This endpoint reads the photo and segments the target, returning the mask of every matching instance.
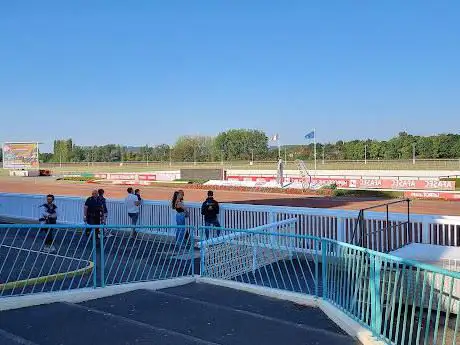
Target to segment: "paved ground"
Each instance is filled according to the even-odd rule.
[[[223,191],[218,191],[215,198],[222,202],[243,203],[286,206],[343,209],[356,210],[381,203],[381,199],[334,198],[306,196],[298,196],[282,194],[274,194],[255,192]],[[93,188],[105,188],[107,198],[121,198],[125,196],[126,186],[100,185],[80,183],[73,183],[56,181],[51,178],[0,178],[0,192],[9,192],[37,194],[46,194],[50,193],[58,195],[89,196]],[[412,203],[411,212],[421,214],[452,215],[460,216],[460,202],[450,201],[440,201],[414,200]],[[166,187],[140,187],[144,198],[156,200],[169,200],[175,189]],[[185,190],[187,201],[202,201],[205,195],[205,190]],[[390,208],[390,212],[406,212],[406,205],[395,205]]]
[[[79,345],[83,344],[114,345],[155,344],[251,345],[255,344],[276,345],[282,344],[305,345],[357,344],[357,341],[348,336],[323,314],[319,309],[300,306],[289,302],[275,300],[239,291],[202,284],[191,284],[184,286],[158,291],[139,290],[124,294],[86,302],[81,304],[58,303],[9,311],[0,313],[0,341],[2,334],[17,340],[33,342],[38,345]]]

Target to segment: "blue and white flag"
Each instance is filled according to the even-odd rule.
[[[305,139],[314,139],[315,137],[315,132],[314,130],[310,132],[305,135]]]

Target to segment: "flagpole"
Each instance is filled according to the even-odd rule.
[[[278,159],[282,158],[281,157],[281,148],[279,139],[279,137],[277,141],[278,143]]]
[[[314,160],[315,174],[316,176],[317,166],[317,156],[316,139],[316,129],[313,130],[314,138]]]

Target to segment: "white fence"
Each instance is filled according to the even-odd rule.
[[[345,242],[351,242],[354,229],[358,215],[358,211],[337,210],[313,208],[287,207],[239,204],[221,204],[220,222],[224,228],[247,229],[296,217],[298,221],[295,225],[295,234],[310,235],[334,239]],[[386,213],[365,211],[365,224],[367,231],[370,235],[365,246],[378,251],[389,251],[400,247],[409,242],[414,242],[443,245],[460,246],[460,217],[410,214],[410,238],[407,237],[407,228],[396,225],[407,220],[407,214],[390,213],[389,224],[395,226],[391,228],[387,225]],[[0,217],[9,217],[27,220],[39,220],[39,207],[45,200],[44,195],[36,195],[0,193]],[[139,225],[175,225],[175,216],[168,201],[145,201],[141,208],[140,220]],[[83,212],[84,198],[58,196],[55,201],[58,207],[59,223],[83,224]],[[107,205],[109,212],[108,224],[128,225],[129,221],[123,200],[107,199]],[[201,214],[201,203],[186,203],[190,210],[189,225],[194,226],[204,225]],[[310,248],[310,244],[304,241],[296,244],[300,247]],[[385,228],[389,230],[379,231]]]

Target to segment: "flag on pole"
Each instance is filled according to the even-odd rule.
[[[305,135],[305,139],[315,139],[315,132],[314,130],[310,132]]]
[[[279,140],[279,136],[280,135],[276,134],[272,137],[272,141],[278,141]]]

